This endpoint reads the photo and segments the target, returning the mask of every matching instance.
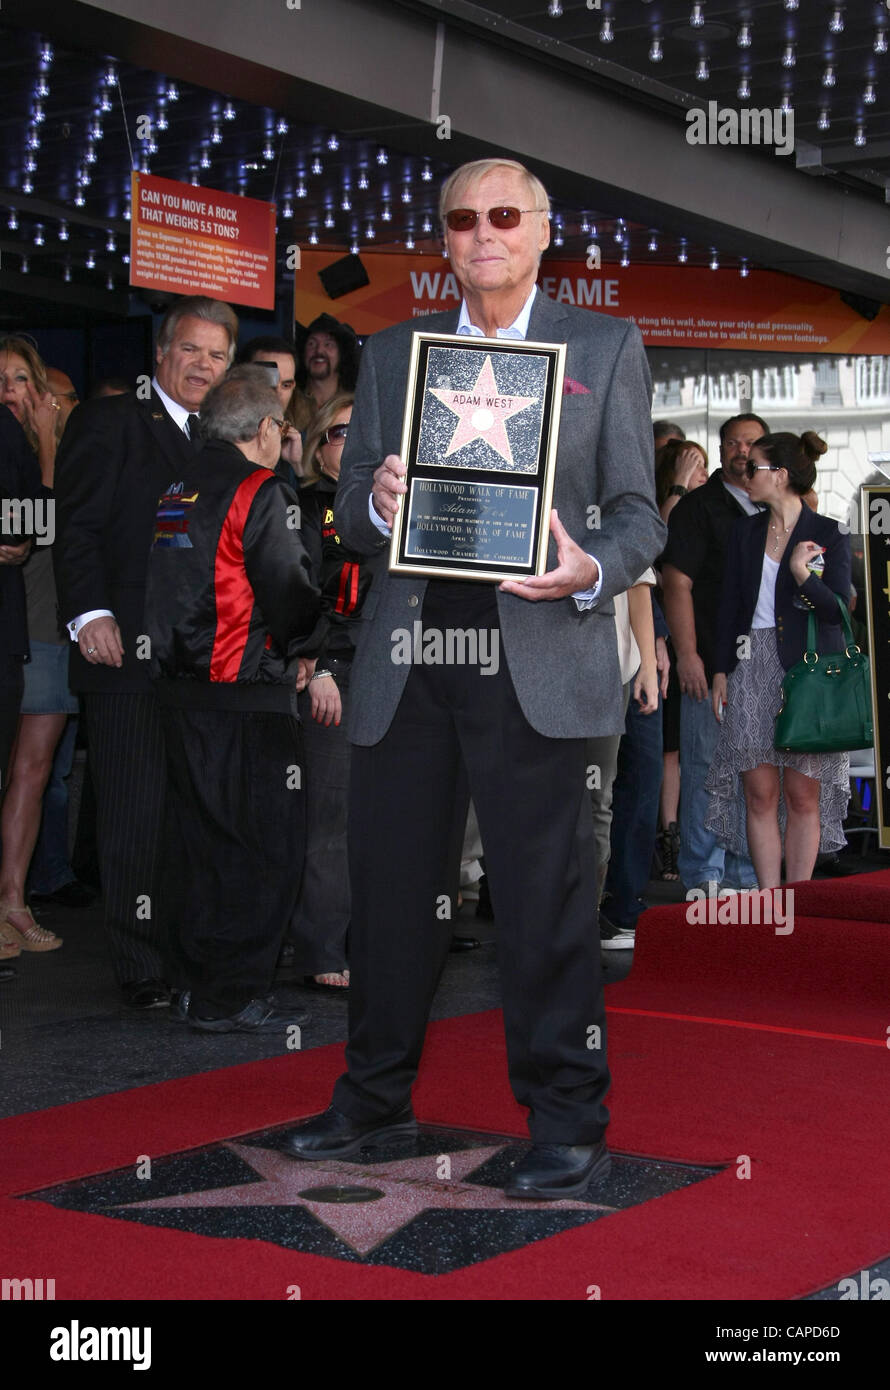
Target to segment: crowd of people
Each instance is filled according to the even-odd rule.
[[[711,893],[776,887],[811,875],[818,852],[839,847],[849,788],[845,755],[780,754],[771,738],[783,673],[803,655],[807,614],[815,611],[826,650],[842,644],[835,597],[850,599],[850,548],[835,523],[814,511],[818,436],[772,433],[756,414],[735,415],[720,426],[720,467],[670,422],[656,422],[653,471],[647,372],[639,336],[618,319],[561,310],[534,289],[538,260],[549,236],[545,192],[531,175],[509,161],[481,161],[445,184],[442,207],[447,249],[465,297],[461,315],[426,328],[567,342],[574,400],[560,442],[550,570],[539,579],[493,586],[389,576],[384,558],[391,521],[405,487],[398,455],[410,323],[371,340],[359,378],[359,342],[349,327],[324,314],[295,342],[269,335],[238,345],[238,321],[230,306],[202,297],[179,300],[160,324],[150,396],[105,381],[81,404],[66,374],[45,365],[29,338],[0,339],[0,439],[3,497],[54,509],[54,535],[0,535],[2,626],[0,959],[57,950],[63,941],[35,918],[28,903],[90,901],[69,863],[66,787],[81,715],[93,795],[106,935],[125,1004],[137,1010],[164,1006],[203,1033],[268,1031],[307,1017],[276,1002],[272,981],[283,950],[306,986],[353,994],[355,1020],[334,1129],[293,1142],[296,1155],[339,1153],[383,1117],[398,1129],[429,1003],[453,928],[436,926],[435,903],[453,900],[468,805],[499,930],[536,918],[522,951],[502,962],[514,1089],[539,1119],[538,1134],[595,1150],[604,1130],[604,1066],[583,1084],[598,1100],[579,1123],[528,1063],[534,1026],[516,1024],[549,921],[547,952],[562,954],[552,978],[557,1015],[572,991],[586,1030],[602,1013],[588,935],[600,902],[598,949],[630,949],[655,853],[662,877]],[[386,635],[421,611],[424,624],[498,629],[508,660],[490,681],[393,664]],[[626,375],[621,404],[603,396],[590,363],[612,356]],[[622,444],[588,473],[587,437],[596,416]],[[576,544],[592,497],[604,516],[589,553]],[[594,817],[588,834],[572,787],[580,756]],[[563,1042],[547,1037],[555,1074],[574,1066]],[[392,835],[391,806],[418,844],[414,855]],[[517,851],[545,868],[536,879],[514,872]],[[427,921],[423,949],[404,949],[417,922]],[[394,861],[403,864],[397,902],[389,896]],[[402,1059],[381,1070],[380,1049]]]

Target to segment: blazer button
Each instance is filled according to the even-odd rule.
[[[408,600],[408,605],[413,608],[418,606],[419,600],[418,595],[411,595]]]

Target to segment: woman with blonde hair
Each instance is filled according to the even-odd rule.
[[[40,827],[43,794],[52,770],[54,755],[70,714],[77,714],[78,704],[68,687],[68,644],[59,627],[50,545],[34,544],[24,568],[30,658],[24,665],[24,688],[17,737],[11,756],[0,818],[2,861],[0,868],[0,937],[25,951],[46,952],[62,946],[61,938],[37,924],[25,901],[25,881]],[[0,400],[16,416],[37,456],[50,507],[60,411],[48,388],[46,368],[32,342],[20,336],[0,337]]]

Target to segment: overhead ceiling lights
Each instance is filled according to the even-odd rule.
[[[737,46],[741,48],[747,48],[751,47],[752,40],[751,33],[751,28],[749,24],[743,23],[740,27],[737,37]]]
[[[690,26],[694,28],[700,28],[705,24],[705,20],[702,5],[698,0],[693,5],[689,21]]]
[[[601,42],[608,43],[614,41],[614,33],[612,25],[612,19],[608,16],[604,16],[599,33],[599,38]]]
[[[663,58],[662,40],[657,36],[653,38],[649,51],[649,60],[652,62],[660,62]]]
[[[829,28],[832,33],[838,34],[844,31],[844,20],[843,9],[838,5],[834,10],[829,24]]]

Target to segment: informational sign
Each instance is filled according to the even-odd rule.
[[[875,787],[879,841],[882,848],[890,848],[890,716],[890,486],[883,484],[863,486],[860,490],[860,510],[864,549],[874,729]]]
[[[784,274],[754,270],[744,279],[737,270],[658,265],[604,266],[589,271],[584,262],[543,260],[538,281],[542,291],[557,302],[636,321],[647,346],[714,348],[751,351],[877,355],[890,354],[890,307],[884,305],[871,323],[842,301],[837,291]],[[303,250],[295,281],[295,319],[305,325],[324,312],[333,313],[363,335],[404,320],[460,308],[461,290],[446,258],[428,254],[360,252],[371,283],[332,302],[320,284],[317,272],[343,253]]]
[[[130,285],[184,295],[204,294],[236,305],[273,309],[275,298],[275,239],[276,205],[133,171],[132,180],[131,215]]]

